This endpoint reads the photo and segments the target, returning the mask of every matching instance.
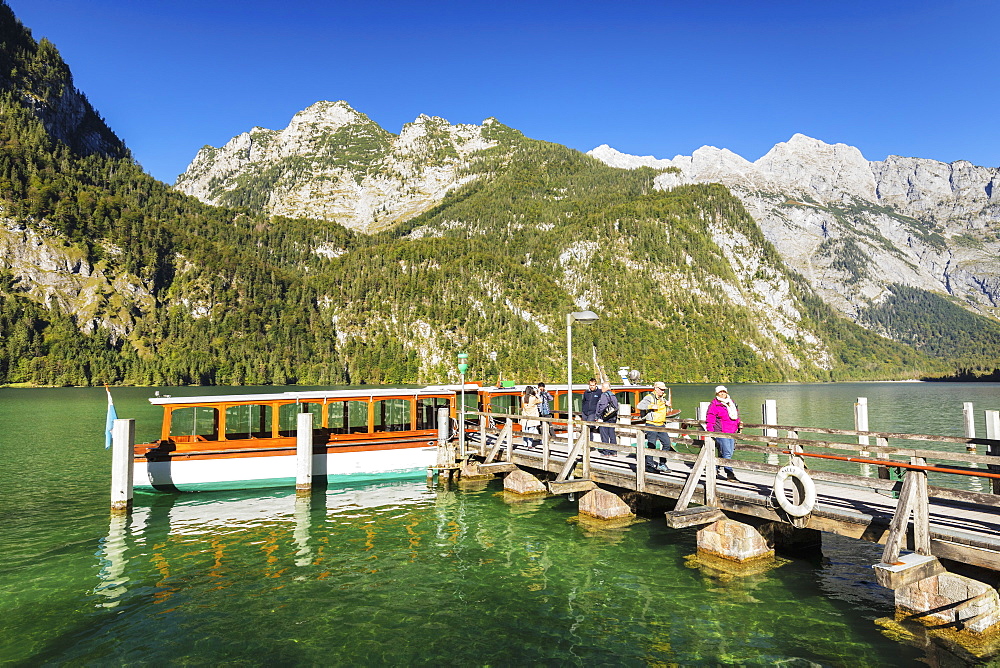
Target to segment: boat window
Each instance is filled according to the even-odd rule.
[[[295,403],[283,404],[279,406],[279,434],[282,436],[295,436],[297,432],[297,414],[307,412],[313,414],[313,421],[314,429],[321,425],[322,404],[316,403],[306,403]]]
[[[635,397],[636,393],[633,391],[625,390],[616,392],[615,395],[620,405],[628,405],[632,407],[636,405]]]
[[[494,413],[520,414],[521,408],[521,398],[520,394],[513,394],[511,395],[500,395],[492,396],[490,400],[490,408],[489,412]],[[505,423],[506,418],[497,418],[500,422]]]
[[[190,442],[200,440],[218,440],[218,409],[213,407],[200,406],[196,407],[176,408],[171,413],[171,423],[170,436],[181,442]]]
[[[566,411],[565,402],[566,393],[563,392],[555,396],[555,406],[553,410]],[[582,410],[582,393],[573,393],[573,412],[579,412]]]
[[[417,400],[417,423],[416,428],[420,430],[437,429],[438,425],[437,416],[437,409],[443,407],[449,407],[449,400],[444,397],[425,397]]]
[[[473,392],[467,391],[465,394],[465,403],[466,411],[480,411],[480,398],[477,392]]]
[[[374,414],[374,433],[384,432],[405,431],[411,430],[411,401],[407,399],[386,399],[373,402]]]
[[[351,400],[349,401],[339,401],[328,404],[327,411],[327,426],[332,434],[368,433],[368,401]]]
[[[270,405],[252,404],[230,406],[226,407],[225,423],[225,439],[232,440],[255,438],[268,438],[272,436],[272,409]]]

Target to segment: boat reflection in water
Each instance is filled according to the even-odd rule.
[[[218,578],[222,587],[227,579],[255,573],[277,577],[285,572],[289,560],[295,567],[309,567],[322,560],[333,535],[353,525],[365,527],[365,518],[422,504],[435,504],[436,494],[423,483],[400,479],[327,488],[317,487],[309,496],[297,496],[294,489],[138,495],[132,514],[112,516],[107,536],[99,542],[98,585],[94,590],[100,607],[115,607],[128,598],[131,586],[149,586],[150,566],[157,572],[154,597],[162,603],[187,585],[177,581],[187,576]],[[364,529],[366,539],[371,539],[371,526]]]

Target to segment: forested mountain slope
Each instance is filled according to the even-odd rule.
[[[588,306],[601,314],[599,323],[574,331],[579,351],[595,341],[606,368],[624,363],[641,369],[648,379],[707,381],[811,380],[909,377],[946,372],[949,367],[908,346],[884,339],[836,315],[787,269],[738,200],[720,185],[690,185],[667,192],[654,189],[655,169],[618,170],[569,148],[528,139],[495,121],[483,128],[484,145],[454,169],[457,186],[420,216],[372,235],[357,234],[335,222],[272,216],[255,209],[208,206],[145,175],[87,104],[79,124],[71,122],[80,99],[54,46],[40,47],[0,3],[1,55],[10,64],[0,108],[0,383],[73,384],[301,384],[427,382],[454,379],[454,354],[469,352],[472,378],[560,379],[564,376],[565,313]],[[56,95],[39,114],[35,57],[42,52]],[[584,353],[578,359],[578,378],[591,372]]]

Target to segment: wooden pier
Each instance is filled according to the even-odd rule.
[[[466,470],[507,474],[517,469],[535,476],[551,493],[581,495],[599,491],[614,494],[630,504],[652,500],[672,509],[665,513],[669,527],[703,526],[705,552],[715,552],[712,532],[729,532],[735,526],[751,529],[760,545],[752,555],[763,555],[773,549],[776,535],[807,531],[827,532],[884,545],[881,562],[872,566],[878,583],[895,590],[897,608],[926,623],[975,634],[1000,632],[1000,599],[991,584],[948,573],[958,564],[994,571],[979,580],[994,580],[1000,571],[1000,495],[988,492],[1000,490],[1000,443],[992,429],[989,439],[831,429],[773,424],[743,424],[760,434],[737,433],[737,456],[751,459],[718,459],[713,437],[697,420],[683,420],[667,430],[673,443],[699,450],[697,455],[646,449],[646,426],[617,424],[619,446],[590,441],[590,429],[607,423],[575,422],[583,430],[570,443],[564,432],[552,439],[544,425],[539,434],[523,434],[513,427],[521,416],[478,412],[480,422],[476,435],[466,439]],[[824,470],[824,461],[854,462],[872,475]],[[646,456],[667,461],[667,472],[646,472]],[[722,465],[736,470],[738,481],[717,479],[716,469]],[[960,490],[957,481],[980,480],[985,491]],[[955,452],[926,448],[930,441],[954,446]],[[928,485],[928,472],[944,479],[948,486]],[[791,496],[780,481],[782,476],[792,478]],[[727,558],[740,562],[745,558],[736,552]],[[829,437],[848,437],[857,442],[847,443]],[[597,449],[614,450],[614,455],[601,455]],[[530,446],[524,443],[525,435],[535,440]],[[974,453],[985,445],[986,454]]]

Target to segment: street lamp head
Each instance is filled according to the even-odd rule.
[[[577,322],[585,324],[589,324],[599,320],[599,316],[591,310],[585,310],[587,311],[573,312],[567,315],[567,320],[570,322]]]
[[[459,353],[457,357],[459,361],[458,368],[461,374],[465,374],[468,368],[467,360],[469,355],[465,353]]]

